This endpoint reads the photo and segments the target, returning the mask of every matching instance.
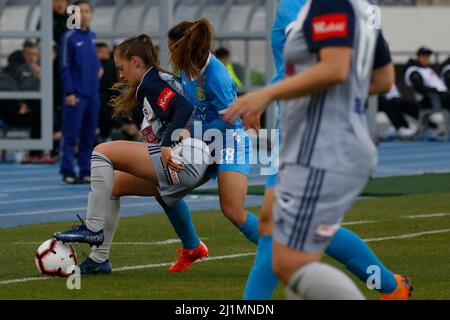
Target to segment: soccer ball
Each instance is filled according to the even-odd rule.
[[[76,253],[73,247],[55,239],[49,239],[40,245],[36,252],[35,259],[36,265],[40,273],[44,275],[66,277],[70,275],[71,273],[72,266],[77,265],[77,260]]]

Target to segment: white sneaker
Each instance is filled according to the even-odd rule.
[[[418,129],[416,125],[412,123],[410,123],[408,128],[405,128],[403,127],[398,130],[398,134],[400,138],[405,139],[409,139],[413,137],[417,134]]]

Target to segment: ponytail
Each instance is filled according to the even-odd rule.
[[[168,34],[170,42],[169,48],[170,50],[170,61],[174,68],[178,70],[182,70],[188,75],[192,77],[198,76],[207,60],[212,46],[213,36],[214,34],[213,27],[207,19],[201,19],[195,22],[182,22],[173,27]]]

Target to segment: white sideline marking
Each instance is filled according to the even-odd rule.
[[[365,239],[366,242],[386,241],[387,240],[401,239],[418,237],[426,235],[444,233],[450,232],[450,229],[443,229],[441,230],[433,230],[424,232],[387,237],[379,238]],[[126,266],[114,269],[112,270],[118,272],[125,271],[142,269],[155,268],[167,266],[171,265],[172,262],[166,262],[168,263],[150,264],[146,265]],[[48,280],[54,278],[42,277],[35,277],[33,278],[26,278],[0,281],[0,285],[10,284],[42,280]],[[230,259],[248,256],[253,256],[257,253],[240,253],[238,254],[226,255],[224,256],[210,257],[205,260],[205,262],[209,261]]]
[[[155,268],[169,266],[174,262],[165,262],[167,263],[149,264],[145,265],[127,266],[117,268],[113,268],[113,272],[120,272],[134,270]],[[50,280],[55,278],[49,277],[29,277],[25,278],[17,279],[10,280],[0,281],[0,285],[4,285],[11,284],[27,282],[43,280]],[[257,255],[253,252],[251,253],[243,253],[235,254],[220,256],[206,258],[205,262],[210,261],[223,260],[227,259],[231,259]]]
[[[403,216],[402,218],[412,219],[416,219],[438,217],[449,216],[450,214],[450,213],[437,213],[435,214],[429,214],[417,215]]]
[[[118,245],[166,245],[170,244],[181,243],[181,240],[177,239],[169,239],[165,240],[158,241],[144,242],[114,242],[111,244],[115,246]],[[41,242],[14,242],[14,245],[37,245],[41,244]],[[199,239],[203,241],[207,239],[208,238],[201,238]]]
[[[377,223],[380,221],[368,220],[362,220],[360,221],[351,221],[345,222],[340,225],[344,226],[349,225],[353,225],[368,224]]]
[[[434,230],[416,233],[393,236],[376,238],[366,239],[363,241],[369,242],[373,242],[389,240],[402,239],[413,238],[422,236],[427,235],[435,234],[446,233],[450,232],[450,229],[443,229],[439,230]]]

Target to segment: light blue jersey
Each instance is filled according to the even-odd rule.
[[[218,129],[223,135],[223,149],[219,151],[222,157],[216,157],[218,164],[218,172],[229,171],[235,171],[240,172],[248,176],[249,172],[250,154],[250,142],[243,125],[241,119],[237,119],[235,123],[231,124],[223,120],[223,115],[236,99],[236,87],[225,66],[214,55],[210,54],[207,61],[198,78],[193,79],[183,71],[180,72],[184,91],[186,97],[194,106],[193,120],[202,122],[202,134],[211,129]],[[195,130],[194,125],[190,131]],[[199,132],[193,131],[193,135]],[[208,176],[214,177],[214,173]]]
[[[272,47],[272,51],[276,69],[275,74],[271,81],[272,84],[276,83],[284,79],[285,71],[285,65],[283,53],[286,40],[286,30],[289,25],[290,24],[295,21],[301,9],[307,1],[305,0],[281,0],[277,8],[271,35]],[[281,120],[281,112],[279,104],[284,102],[278,101],[276,103],[276,110],[275,129],[279,129]],[[277,174],[267,176],[266,181],[266,189],[274,188],[277,180]],[[275,162],[275,157],[279,157],[279,145],[277,144],[273,146],[271,154],[272,162]]]

